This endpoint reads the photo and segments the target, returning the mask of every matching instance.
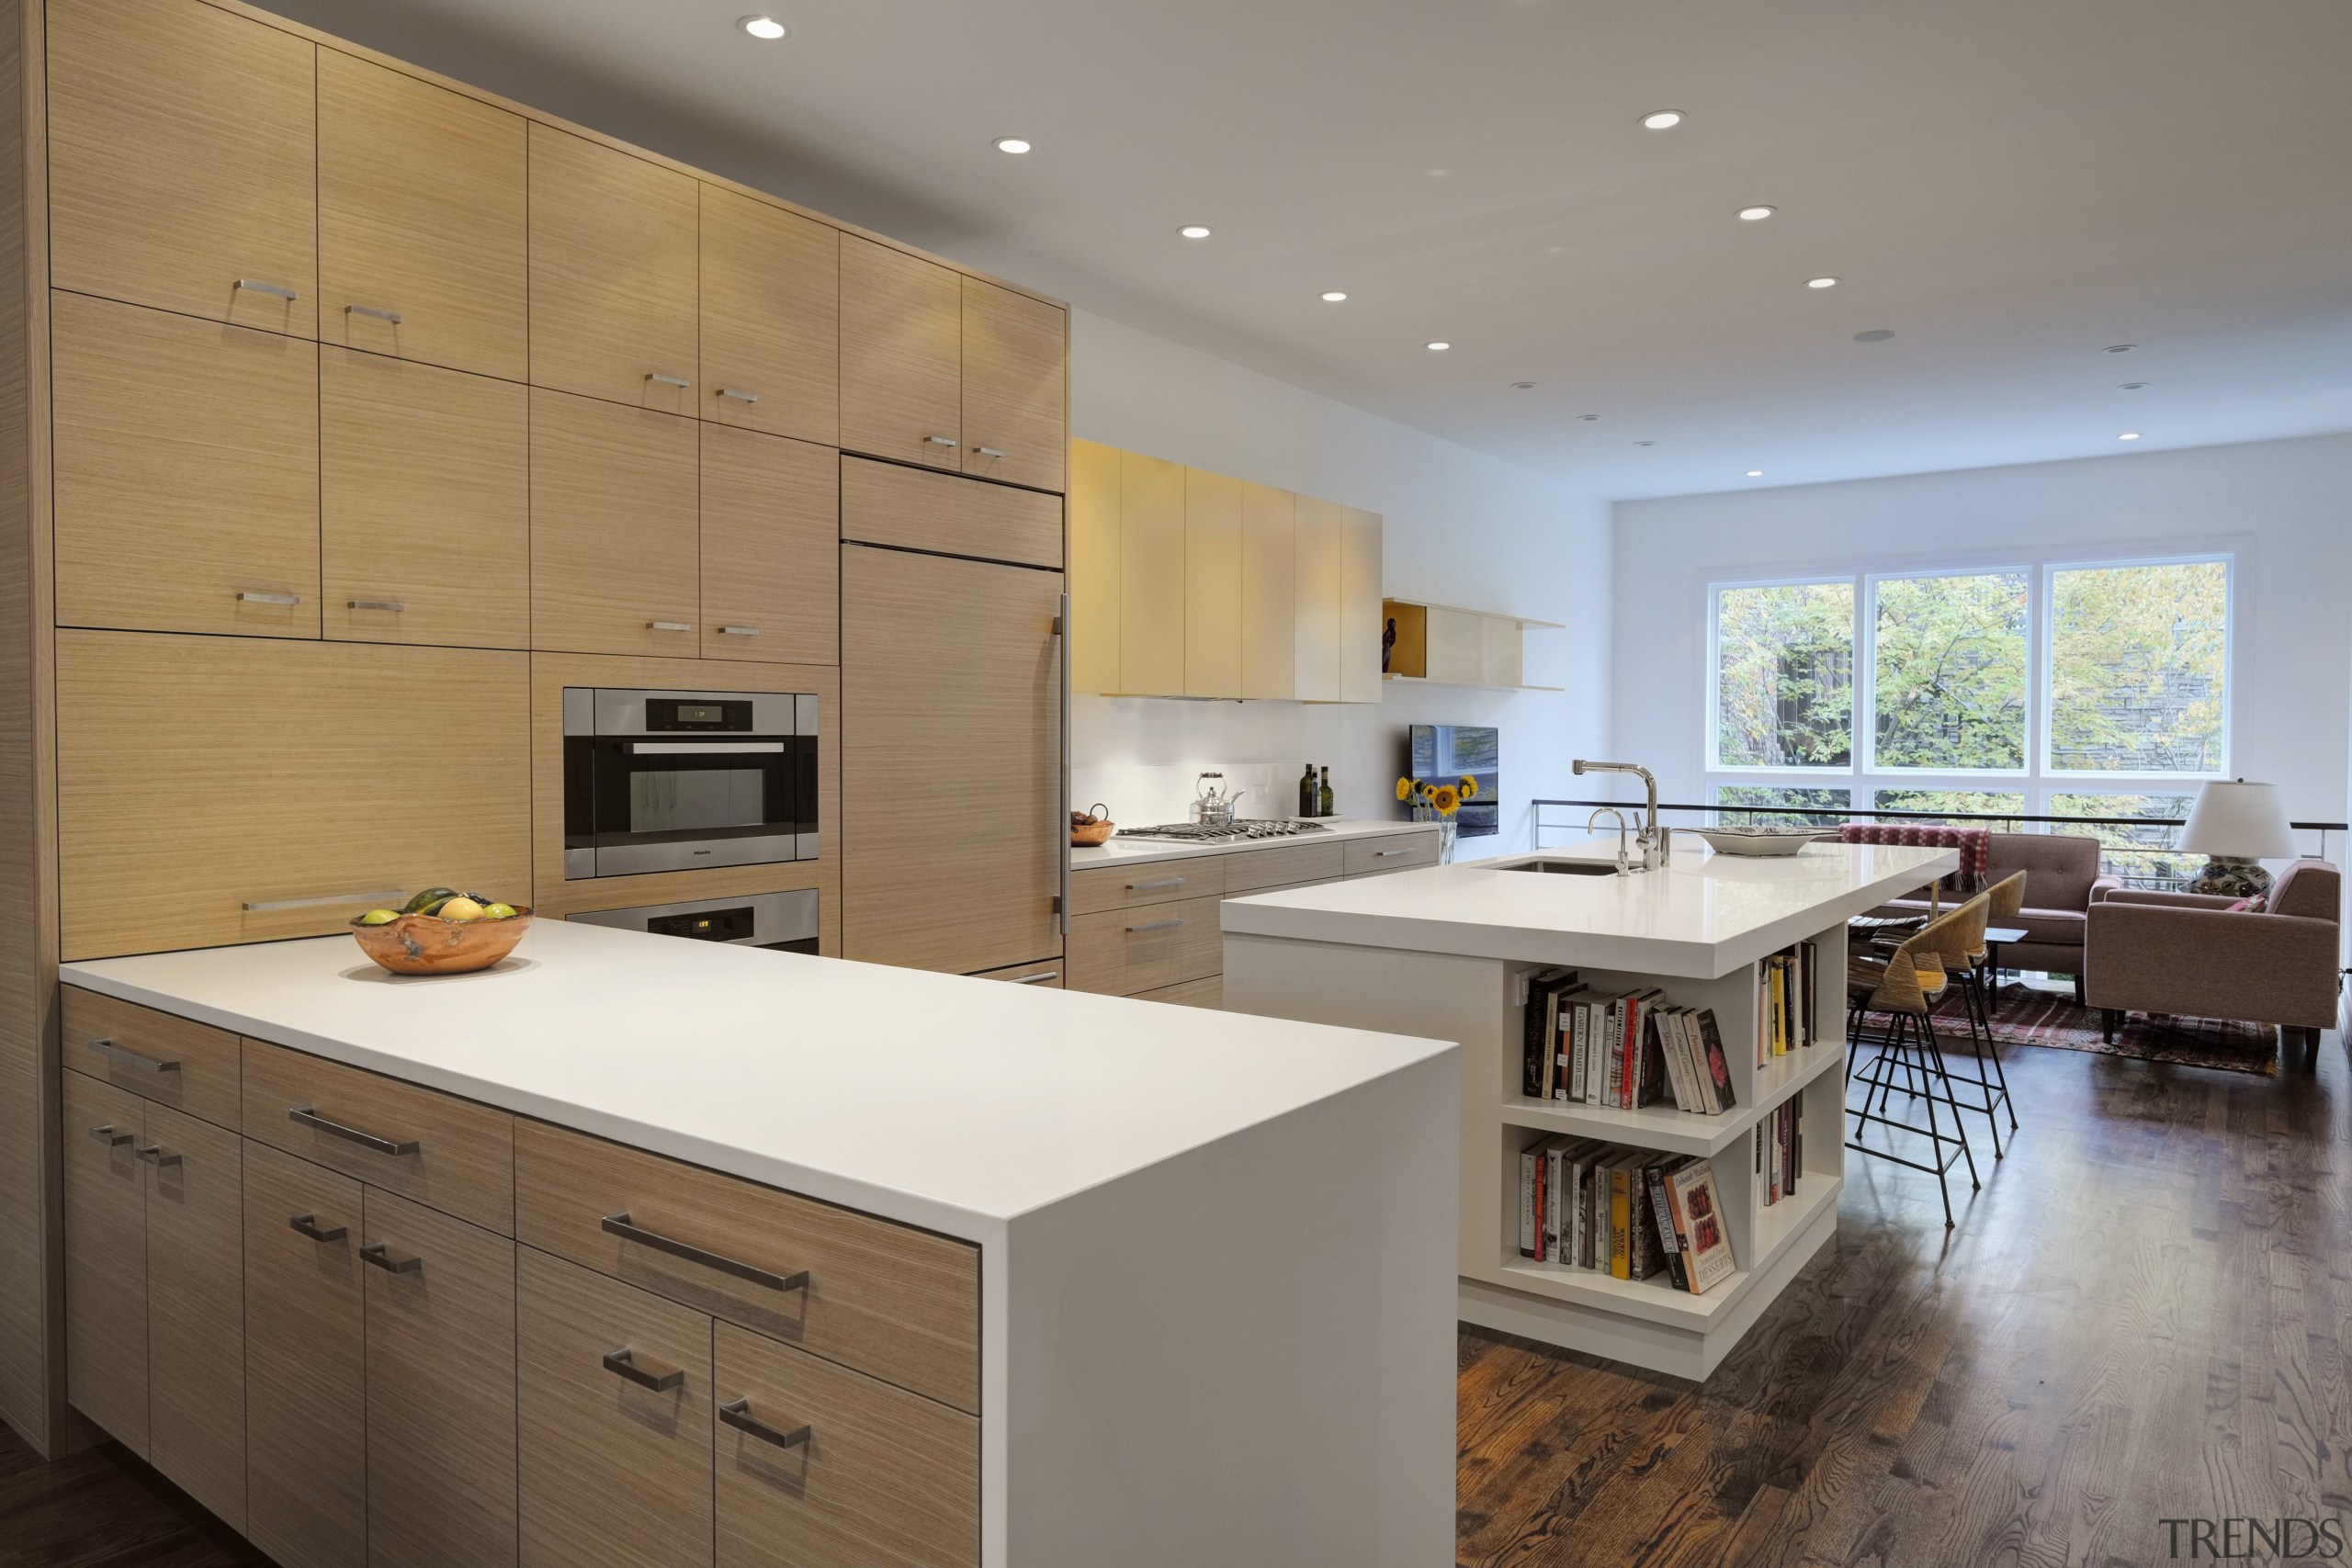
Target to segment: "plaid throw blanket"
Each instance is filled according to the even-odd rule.
[[[1860,823],[1849,822],[1839,828],[1840,841],[1887,845],[1956,848],[1961,852],[1959,872],[1941,880],[1948,891],[1971,896],[1984,886],[1989,861],[1990,830],[1938,825]]]

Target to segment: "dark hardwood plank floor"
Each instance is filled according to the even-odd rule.
[[[2275,1080],[2028,1047],[2008,1054],[2025,1129],[1946,1234],[1932,1182],[1883,1163],[1850,1159],[1839,1235],[1704,1387],[1480,1333],[1460,1340],[1459,1563],[1482,1568],[2121,1568],[2170,1561],[2164,1518],[2337,1517],[2352,1540],[2352,1080],[2342,1043],[2328,1034],[2313,1070],[2292,1059]],[[266,1561],[152,1471],[110,1444],[43,1466],[0,1427],[0,1568],[241,1568]]]

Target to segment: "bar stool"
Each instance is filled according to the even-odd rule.
[[[1932,926],[1938,960],[1953,981],[1968,1029],[1969,1064],[1947,1063],[1953,1086],[1973,1091],[1961,1108],[1987,1115],[1996,1160],[2005,1156],[1999,1122],[2005,1113],[2014,1134],[2018,1125],[1995,1037],[1984,978],[1988,957],[1985,938],[1990,911],[1990,892],[1974,896]]]
[[[1932,1010],[1951,985],[1939,954],[1953,939],[1946,928],[1959,913],[1953,910],[1930,922],[1887,954],[1849,950],[1849,1042],[1861,1043],[1866,1015],[1879,1011],[1890,1020],[1870,1061],[1858,1066],[1849,1043],[1848,1078],[1864,1085],[1861,1104],[1846,1107],[1857,1126],[1847,1148],[1937,1176],[1949,1229],[1955,1224],[1950,1201],[1948,1174],[1955,1163],[1966,1161],[1973,1190],[1982,1190],[1952,1086],[1932,1023]],[[1926,1163],[1860,1142],[1860,1132],[1872,1122],[1928,1138],[1933,1151]],[[1926,1128],[1885,1113],[1898,1069],[1905,1080],[1899,1091],[1926,1107]],[[1937,1112],[1939,1103],[1950,1108],[1951,1131],[1944,1132]]]
[[[1987,925],[2012,929],[2023,908],[2028,873],[2019,870],[1985,890],[1989,907]],[[1985,993],[1988,999],[1996,995],[2001,986],[1996,969],[1987,974]]]

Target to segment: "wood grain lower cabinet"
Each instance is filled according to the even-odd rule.
[[[367,1560],[366,1313],[361,1183],[261,1144],[246,1142],[243,1170],[246,1536],[284,1568],[349,1568]]]
[[[713,1383],[718,1408],[716,1489],[718,1568],[957,1568],[978,1562],[978,1423],[976,1418],[721,1322],[716,1325]]]
[[[515,1247],[508,1239],[371,1188],[362,1194],[362,1247],[365,1302],[368,1560],[370,1568],[503,1568],[516,1561],[516,1427]]]
[[[136,1095],[75,1072],[62,1072],[64,1249],[67,1398],[72,1404],[142,1459],[150,1452],[145,1168],[134,1151],[145,1145],[144,1126],[148,1108]]]
[[[960,275],[941,265],[856,235],[843,233],[840,241],[840,445],[844,450],[950,470],[959,469],[963,440],[961,399],[962,305]]]
[[[834,450],[805,442],[707,423],[699,425],[701,653],[707,658],[818,665],[838,664],[840,462]]]
[[[154,1103],[178,1109],[221,1126],[236,1129],[241,1118],[241,1044],[237,1036],[210,1026],[72,986],[62,987],[62,1040],[66,1061],[74,1067]]]
[[[536,389],[531,393],[530,575],[533,647],[539,649],[693,658],[699,654],[698,445],[695,421]]]
[[[705,1568],[712,1562],[712,1320],[707,1316],[526,1247],[518,1248],[519,1401],[518,1440],[521,1560],[526,1568]]]
[[[1209,897],[1073,918],[1069,942],[1069,989],[1114,995],[1134,995],[1221,973],[1222,943],[1217,897]]]
[[[1190,1006],[1211,1010],[1220,1010],[1223,1005],[1222,976],[1221,973],[1168,987],[1136,993],[1136,998],[1173,1005]]]
[[[139,1156],[147,1168],[150,1460],[157,1469],[233,1528],[244,1528],[245,1396],[241,1141],[236,1134],[161,1106],[150,1106]]]

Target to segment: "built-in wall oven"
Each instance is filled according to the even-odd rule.
[[[573,879],[817,859],[819,852],[819,702],[815,694],[567,688],[563,692],[565,779],[565,877]]]

